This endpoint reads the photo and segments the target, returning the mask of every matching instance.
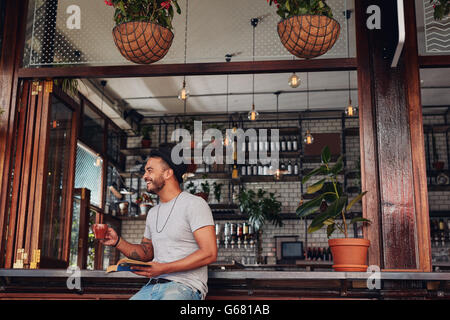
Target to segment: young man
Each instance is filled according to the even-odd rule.
[[[141,244],[132,244],[119,237],[113,229],[109,228],[106,239],[101,242],[106,245],[114,246],[127,257],[146,262],[151,261],[151,266],[133,272],[139,275],[149,277],[150,281],[130,299],[137,300],[200,300],[205,298],[207,291],[207,265],[216,261],[217,255],[217,248],[213,217],[208,204],[201,198],[181,190],[182,175],[186,172],[186,164],[175,165],[171,159],[171,147],[161,147],[157,150],[152,150],[145,167],[145,173],[143,177],[147,185],[147,191],[159,195],[160,204],[152,208],[147,215],[145,231]]]

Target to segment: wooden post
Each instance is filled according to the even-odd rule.
[[[414,2],[405,1],[405,23],[407,27],[406,42],[398,66],[392,69],[388,48],[396,45],[392,30],[397,27],[397,21],[394,16],[396,1],[370,1],[362,0],[355,3],[360,119],[362,187],[369,192],[363,201],[363,215],[374,222],[364,230],[365,235],[371,242],[369,253],[369,264],[378,265],[383,269],[431,271],[431,250],[430,246],[427,191],[421,102],[420,98],[418,57]],[[381,29],[369,30],[365,23],[371,14],[366,13],[369,5],[377,5],[381,10]]]

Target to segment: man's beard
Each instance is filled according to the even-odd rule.
[[[151,189],[147,183],[147,190],[149,193],[156,194],[161,190],[163,189],[165,185],[165,181],[163,177],[161,176],[156,179],[153,179],[150,181],[152,185]]]

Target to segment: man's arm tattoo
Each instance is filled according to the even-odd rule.
[[[137,251],[133,251],[130,255],[129,258],[136,260],[142,260],[142,257],[139,255]]]

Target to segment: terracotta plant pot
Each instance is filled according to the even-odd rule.
[[[283,45],[290,53],[300,58],[310,59],[324,54],[332,48],[339,36],[340,30],[340,24],[335,20],[326,16],[316,15],[298,15],[283,20],[278,23],[277,28],[278,34]]]
[[[352,238],[340,238],[336,239],[328,239],[329,246],[332,252],[333,260],[334,263],[332,267],[335,271],[352,272],[366,272],[368,265],[366,264],[367,258],[367,253],[370,241],[366,239]]]
[[[433,165],[432,163],[434,169],[438,170],[442,170],[444,168],[444,164],[446,164],[442,161],[435,161],[434,163],[433,161]]]
[[[145,148],[150,148],[151,146],[151,140],[149,139],[142,139],[141,142],[142,147]]]
[[[203,192],[198,192],[200,193],[196,193],[195,195],[200,197],[202,198],[207,202],[208,202],[209,196],[207,193]]]
[[[140,64],[149,64],[160,60],[166,55],[172,43],[174,36],[171,30],[151,22],[125,22],[114,27],[112,32],[115,43],[121,54],[129,61]]]

